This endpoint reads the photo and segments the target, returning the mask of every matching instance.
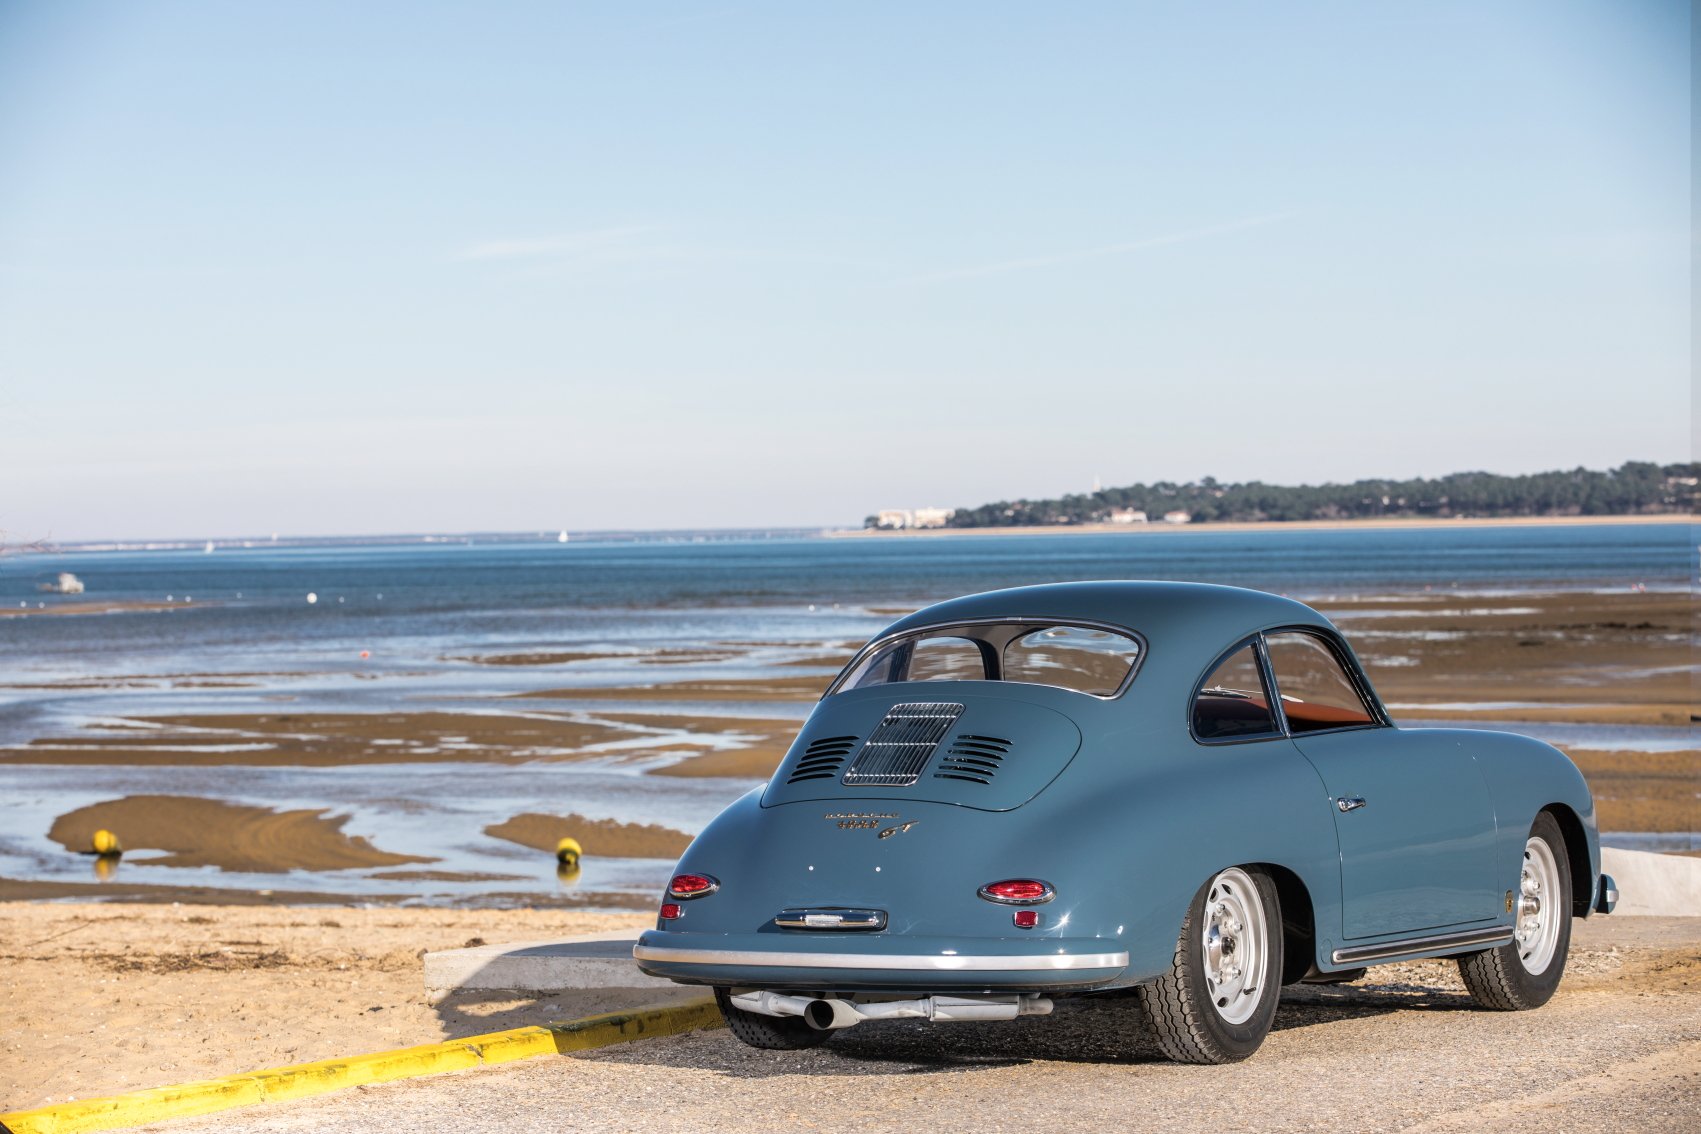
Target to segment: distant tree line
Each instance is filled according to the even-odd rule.
[[[1140,521],[1132,513],[1158,523],[1170,514],[1173,522],[1344,520],[1386,517],[1492,517],[1657,514],[1690,511],[1694,505],[1701,463],[1661,465],[1650,462],[1629,462],[1608,472],[1585,469],[1507,476],[1481,472],[1459,472],[1435,479],[1362,480],[1347,484],[1284,486],[1252,482],[1224,484],[1209,476],[1198,482],[1138,484],[1056,499],[1003,501],[954,511],[946,524],[961,528]]]

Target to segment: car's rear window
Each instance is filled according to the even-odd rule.
[[[1039,620],[1015,620],[931,628],[880,642],[862,654],[831,688],[830,693],[891,683],[948,680],[1006,681],[1045,685],[1101,697],[1114,696],[1126,685],[1140,657],[1140,642],[1135,636],[1107,628]]]

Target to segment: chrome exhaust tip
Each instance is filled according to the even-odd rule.
[[[838,1030],[850,1027],[860,1022],[864,1018],[854,1006],[842,1000],[832,999],[817,999],[810,1002],[803,1014],[804,1021],[812,1028],[818,1031]]]

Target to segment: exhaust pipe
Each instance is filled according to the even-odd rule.
[[[757,990],[730,996],[730,1004],[743,1010],[771,1016],[800,1016],[815,1030],[839,1030],[867,1020],[918,1018],[939,1022],[1007,1020],[1022,1016],[1050,1014],[1054,1005],[1049,998],[1035,994],[985,997],[932,996],[918,999],[859,1002],[853,999],[821,998],[787,995],[765,990]]]
[[[812,1000],[804,1015],[805,1020],[814,1030],[825,1031],[847,1028],[861,1021],[862,1017],[858,1013],[854,1005],[847,1001],[836,999]]]

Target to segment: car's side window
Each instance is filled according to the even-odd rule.
[[[1192,709],[1193,732],[1198,739],[1207,741],[1250,739],[1281,735],[1266,692],[1262,671],[1254,646],[1250,642],[1221,661],[1205,679],[1195,697]]]
[[[1331,729],[1372,725],[1378,723],[1334,651],[1317,635],[1296,631],[1266,634],[1266,649],[1290,732],[1296,735]]]

